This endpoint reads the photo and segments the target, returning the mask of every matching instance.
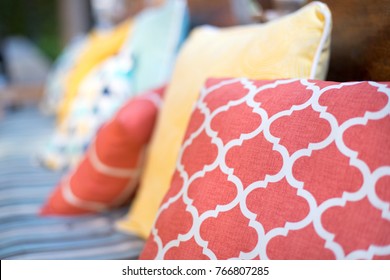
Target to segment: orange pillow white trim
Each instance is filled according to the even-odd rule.
[[[136,189],[143,164],[146,147],[152,134],[156,117],[162,102],[162,96],[164,92],[164,86],[156,90],[147,92],[131,100],[123,106],[113,118],[101,128],[85,156],[75,170],[63,178],[50,197],[40,213],[47,215],[72,215],[103,211],[109,208],[119,206],[129,200]]]

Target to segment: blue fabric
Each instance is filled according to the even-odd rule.
[[[131,42],[131,47],[135,62],[135,92],[140,93],[166,84],[170,79],[176,58],[177,53],[188,32],[189,26],[189,15],[186,2],[179,0],[167,0],[162,6],[146,9],[135,18],[134,33]]]
[[[62,172],[53,172],[41,167],[35,159],[35,155],[48,136],[54,125],[54,120],[43,116],[35,108],[27,108],[22,110],[7,113],[4,119],[0,121],[0,259],[132,259],[137,258],[144,245],[143,241],[135,236],[118,232],[115,227],[115,222],[126,214],[128,209],[120,209],[104,214],[87,215],[78,217],[43,217],[38,215],[40,207],[62,176]]]

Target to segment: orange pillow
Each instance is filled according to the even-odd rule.
[[[131,100],[122,107],[114,117],[101,128],[83,159],[74,171],[65,176],[60,182],[40,212],[44,215],[68,215],[83,214],[103,211],[109,208],[121,205],[131,197],[137,186],[144,154],[145,148],[151,136],[156,118],[162,99],[165,87],[147,92]]]

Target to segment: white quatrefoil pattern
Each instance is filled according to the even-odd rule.
[[[270,81],[259,81],[242,78],[229,79],[208,79],[196,104],[181,148],[171,186],[159,209],[156,221],[141,257],[145,259],[390,259],[390,83],[366,82],[341,83],[298,79]]]

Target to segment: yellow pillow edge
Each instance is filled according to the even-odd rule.
[[[169,135],[173,142],[178,142],[174,139],[180,139],[179,145],[174,145],[174,150],[172,153],[174,160],[174,165],[172,160],[168,163],[162,163],[156,165],[156,161],[161,162],[161,152],[159,147],[159,143],[158,135],[168,130],[165,124],[166,119],[171,120],[170,113],[166,113],[164,109],[169,107],[169,100],[177,96],[171,96],[175,91],[176,84],[172,83],[168,87],[163,110],[160,114],[158,120],[147,158],[144,172],[142,176],[140,188],[133,202],[131,209],[126,217],[117,223],[118,228],[124,231],[134,233],[145,240],[149,235],[152,227],[157,216],[162,199],[169,188],[171,179],[176,166],[176,160],[180,150],[182,139],[185,133],[182,129],[169,128]],[[310,69],[309,78],[325,79],[326,69],[323,69],[327,64],[329,53],[330,34],[331,26],[331,17],[330,12],[327,6],[320,2],[312,2],[297,12],[304,14],[310,10],[313,9],[309,14],[322,21],[321,38],[314,55]],[[204,35],[205,30],[203,26],[195,29],[185,43],[178,57],[176,67],[181,60],[185,59],[186,51],[192,40],[196,40],[196,37]],[[198,94],[186,95],[187,104],[196,102]],[[226,31],[235,32],[245,27],[240,26],[223,29]],[[169,176],[166,176],[167,172],[158,168],[158,167],[171,165]],[[185,123],[188,123],[192,109],[187,116],[181,120]],[[152,159],[156,149],[160,159]],[[293,17],[295,13],[286,16],[284,21],[288,22],[288,18]],[[159,186],[157,190],[150,189],[148,185]],[[227,77],[223,73],[220,77]],[[161,176],[152,176],[160,174],[164,174]],[[176,69],[173,75],[175,78]],[[211,32],[215,28],[210,28]],[[217,75],[212,77],[219,77]]]
[[[108,31],[107,33],[99,31],[92,31],[89,36],[87,44],[84,48],[84,50],[79,59],[74,69],[67,75],[65,89],[65,93],[62,102],[60,103],[57,115],[58,123],[62,123],[69,113],[71,105],[73,102],[78,92],[80,85],[85,77],[98,65],[108,58],[116,54],[121,48],[128,37],[130,37],[133,31],[134,23],[134,19],[127,19],[112,30]],[[112,43],[108,45],[103,43],[107,41],[107,40]],[[95,50],[99,48],[99,52]]]
[[[314,79],[325,80],[328,70],[329,63],[329,59],[330,49],[331,38],[332,22],[332,17],[331,12],[327,5],[318,1],[316,1],[311,4],[318,6],[317,15],[319,19],[323,17],[324,23],[324,28],[321,40],[316,52],[312,65],[311,70],[310,79]]]

